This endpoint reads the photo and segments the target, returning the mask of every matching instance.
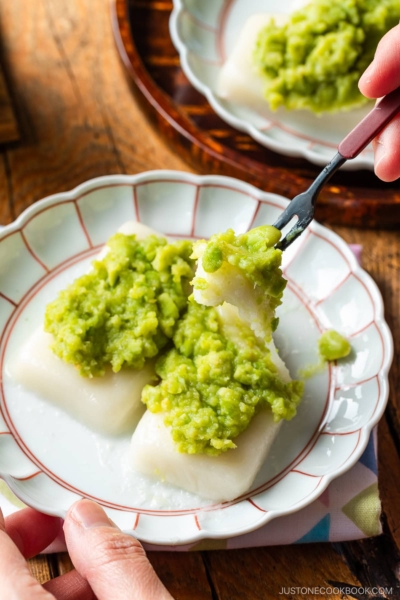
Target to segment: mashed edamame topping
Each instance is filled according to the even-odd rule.
[[[294,417],[303,392],[303,383],[295,381],[286,384],[281,381],[267,347],[243,321],[238,324],[240,341],[232,341],[226,337],[217,310],[191,301],[187,312],[178,323],[173,337],[174,347],[157,361],[156,370],[162,382],[157,386],[146,385],[141,397],[150,412],[165,412],[165,425],[171,428],[171,435],[179,451],[191,454],[200,453],[215,455],[235,447],[234,438],[247,428],[252,418],[262,406],[270,405],[276,421],[283,419],[289,420]]]
[[[276,110],[280,105],[288,109],[308,109],[317,113],[347,109],[369,102],[358,90],[358,79],[373,59],[378,42],[388,30],[398,24],[400,16],[400,0],[314,0],[302,8],[292,13],[284,26],[278,26],[273,19],[259,34],[254,53],[254,61],[260,72],[265,78],[265,96],[272,110]]]
[[[183,240],[169,245],[166,239],[151,235],[139,242],[135,236],[118,233],[107,242],[108,252],[103,259],[93,261],[91,271],[76,280],[59,294],[58,298],[47,306],[45,316],[45,330],[53,334],[55,339],[52,349],[61,359],[76,366],[81,374],[87,376],[103,375],[106,365],[110,365],[115,373],[124,367],[142,368],[146,359],[157,355],[173,335],[175,325],[187,305],[187,298],[190,292],[189,282],[194,275],[191,242]]]
[[[334,330],[326,330],[321,336],[318,341],[318,347],[320,355],[325,361],[332,361],[347,357],[351,351],[351,346],[347,339]]]
[[[319,360],[317,364],[307,366],[299,371],[298,375],[304,379],[308,379],[324,371],[326,367],[327,362],[338,360],[347,357],[351,351],[351,346],[348,340],[336,331],[334,330],[326,330],[320,337],[318,341],[318,346]]]
[[[272,310],[280,305],[284,290],[286,286],[286,281],[283,277],[281,269],[282,251],[274,247],[280,239],[282,233],[273,226],[265,225],[250,230],[244,234],[236,235],[232,229],[228,229],[226,232],[213,235],[208,241],[201,259],[204,271],[208,273],[213,273],[219,270],[225,261],[241,270],[246,277],[269,297]],[[208,284],[197,277],[194,280],[194,287],[201,287]],[[198,258],[197,245],[205,242],[197,242],[194,246],[192,258]]]

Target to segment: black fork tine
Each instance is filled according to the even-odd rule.
[[[304,217],[303,219],[299,219],[282,240],[276,244],[276,248],[284,251],[296,238],[300,236],[303,231],[308,227],[313,218],[313,212],[312,215],[308,217]]]
[[[347,160],[338,152],[329,164],[323,170],[314,181],[306,192],[301,193],[293,199],[274,224],[274,227],[281,230],[297,215],[298,220],[288,233],[275,247],[284,251],[306,228],[310,223],[314,216],[315,204],[320,191],[325,184],[330,178]]]
[[[338,146],[339,151],[319,175],[306,192],[295,197],[273,226],[280,230],[287,225],[294,216],[298,217],[297,223],[282,240],[278,243],[276,247],[284,250],[300,235],[313,219],[315,202],[322,187],[329,179],[345,162],[358,156],[362,151],[400,111],[400,86],[380,100],[366,116],[346,137]]]
[[[286,226],[297,213],[295,203],[297,195],[290,203],[284,211],[278,218],[276,222],[273,225],[276,229],[281,230]]]

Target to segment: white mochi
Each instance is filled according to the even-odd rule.
[[[155,379],[153,361],[148,361],[142,370],[124,369],[115,374],[110,368],[103,377],[90,378],[81,376],[76,368],[57,357],[50,348],[54,336],[39,329],[31,337],[8,367],[8,371],[12,378],[40,397],[56,405],[87,426],[105,434],[119,434],[133,431],[146,409],[141,401],[141,394],[143,386]]]
[[[131,463],[136,470],[146,475],[155,477],[215,502],[230,501],[244,493],[249,489],[269,450],[280,428],[281,423],[274,423],[272,413],[269,409],[263,409],[252,421],[249,427],[234,440],[238,447],[214,457],[203,454],[185,454],[177,451],[168,428],[163,423],[164,417],[162,413],[155,414],[148,411],[144,414],[133,435],[130,449]]]
[[[221,98],[226,99],[234,103],[240,104],[261,112],[265,110],[266,104],[264,93],[265,82],[253,60],[254,49],[259,32],[274,18],[277,24],[283,24],[287,19],[286,15],[264,14],[253,14],[246,22],[242,29],[232,52],[221,68],[217,85],[217,93]]]

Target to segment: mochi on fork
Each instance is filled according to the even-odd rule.
[[[193,257],[197,259],[197,269],[193,284],[193,294],[196,301],[207,306],[219,306],[223,301],[238,307],[240,317],[249,324],[257,336],[267,341],[272,340],[272,333],[277,325],[275,310],[281,301],[286,282],[282,277],[281,264],[281,251],[273,248],[280,238],[280,232],[272,226],[261,226],[238,236],[232,230],[212,236],[209,241],[201,240],[194,244]]]

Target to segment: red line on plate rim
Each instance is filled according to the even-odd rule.
[[[0,291],[0,297],[2,298],[11,304],[16,308],[18,305],[18,303],[14,301],[6,295]]]
[[[253,227],[258,215],[259,214],[262,203],[259,199],[255,209],[249,225],[247,230],[251,230]]]
[[[141,222],[140,219],[139,207],[136,186],[135,184],[132,188],[133,196],[133,200],[134,208],[136,215],[136,220],[139,224]]]
[[[347,335],[347,338],[353,338],[359,335],[364,332],[372,326],[375,325],[375,320],[374,320],[372,321],[371,321],[360,329]]]
[[[202,188],[209,188],[224,189],[232,192],[239,193],[258,202],[277,208],[283,211],[286,208],[281,203],[268,199],[260,198],[248,190],[244,190],[225,183],[217,183],[205,182],[199,183],[191,181],[181,180],[170,178],[163,178],[152,181],[145,181],[139,182],[134,185],[134,189],[147,185],[171,183],[186,185]],[[126,184],[120,184],[118,185],[126,186]],[[245,182],[241,182],[245,185]]]
[[[321,478],[321,476],[315,475],[308,473],[305,472],[297,469],[293,469],[289,472],[294,473],[300,474],[302,475],[313,478]]]
[[[353,435],[357,432],[360,436],[360,429],[357,429],[352,431],[346,432],[331,432],[327,430],[324,430],[319,433],[322,435],[323,435],[335,437],[344,437],[349,435]]]
[[[333,243],[330,239],[313,230],[312,233],[317,237],[327,243],[335,249],[342,257],[346,263],[351,272],[353,270],[352,269],[350,261],[340,248]],[[356,276],[354,272],[353,274]]]
[[[26,248],[34,260],[48,273],[51,271],[36,254],[30,246],[28,242],[24,233],[23,229],[21,229],[20,232],[21,237],[24,243]]]
[[[39,475],[43,473],[41,470],[38,471],[28,476],[24,477],[19,477],[11,476],[12,478],[17,480],[20,481],[26,481],[34,478]]]
[[[77,201],[74,201],[74,205],[76,210],[77,216],[82,229],[87,241],[90,248],[94,247],[93,246],[91,239],[85,224],[84,221],[80,208]]]
[[[254,507],[258,510],[264,513],[267,513],[268,511],[264,509],[263,509],[254,502],[252,498],[246,498],[247,501]]]
[[[196,185],[196,190],[193,209],[192,216],[191,230],[190,237],[194,237],[194,234],[196,227],[197,212],[199,201],[200,190],[200,186]]]
[[[349,271],[343,279],[337,284],[336,284],[332,290],[330,290],[329,294],[322,298],[317,300],[315,303],[315,306],[318,306],[325,301],[331,297],[335,292],[339,290],[342,285],[350,278],[353,273],[350,269]]]
[[[70,199],[68,200],[61,200],[55,204],[52,204],[48,206],[46,206],[38,210],[27,219],[24,224],[23,228],[19,228],[21,229],[25,229],[32,220],[36,217],[40,215],[48,210],[53,208],[55,206],[60,206],[66,204],[70,204],[74,202],[74,200]]]
[[[140,517],[140,513],[137,513],[136,515],[134,524],[132,530],[135,531],[139,523]]]
[[[341,385],[343,386],[336,386],[335,389],[335,393],[338,391],[347,391],[347,389],[351,389],[360,385],[363,385],[374,379],[378,379],[379,382],[379,373],[376,374],[363,380],[352,383],[346,384]]]
[[[301,240],[298,247],[296,252],[290,259],[288,263],[284,265],[283,272],[285,276],[285,278],[288,269],[299,254],[302,251],[313,232],[310,228],[308,228],[306,233]]]
[[[291,290],[291,291],[298,299],[303,305],[312,317],[320,333],[323,333],[323,328],[319,321],[318,317],[315,313],[314,307],[312,303],[305,301],[301,294],[305,295],[304,291],[300,287],[299,285],[286,274],[285,275],[287,282],[287,288]],[[328,364],[329,371],[332,365]]]

